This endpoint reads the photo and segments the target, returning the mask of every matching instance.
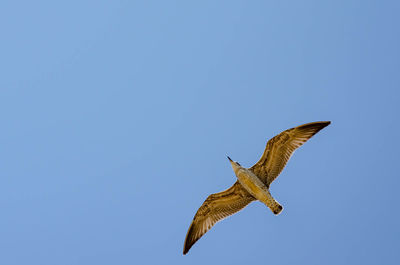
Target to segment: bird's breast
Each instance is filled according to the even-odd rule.
[[[254,173],[249,170],[243,169],[239,169],[236,174],[237,177],[241,185],[253,196],[257,199],[262,201],[262,198],[264,198],[268,190],[266,186]]]

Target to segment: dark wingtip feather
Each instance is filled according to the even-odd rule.
[[[322,122],[317,122],[315,123],[320,125],[320,129],[318,130],[320,130],[331,124],[331,121],[320,121]]]
[[[321,130],[322,129],[331,124],[331,121],[322,121],[320,122],[321,126]]]
[[[327,126],[332,123],[330,122],[332,121],[322,121],[320,122],[325,124],[325,126]]]
[[[184,244],[183,255],[186,255],[190,249],[197,240],[193,241],[191,237],[192,237],[193,229],[193,222],[192,222],[186,236]]]
[[[183,255],[186,255],[189,251],[192,246],[193,246],[194,242],[187,243],[189,242],[185,241],[185,243],[183,251]]]
[[[189,241],[185,240],[184,248],[183,251],[183,255],[186,255],[189,251],[193,244],[194,243],[189,243]]]
[[[328,121],[319,121],[317,122],[313,122],[301,125],[297,127],[297,129],[302,130],[307,130],[313,128],[317,128],[317,132],[329,125],[332,122]]]

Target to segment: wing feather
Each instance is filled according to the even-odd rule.
[[[264,152],[260,160],[250,169],[268,186],[276,179],[283,169],[295,150],[303,144],[314,135],[322,129],[330,124],[330,121],[322,121],[320,122],[315,122],[309,123],[293,128],[286,130],[272,138],[268,141]]]
[[[235,213],[242,209],[254,200],[254,197],[247,192],[237,180],[233,186],[226,190],[218,193],[212,194],[206,199],[195,215],[186,235],[184,246],[183,254],[186,254],[195,242],[201,238],[214,224]]]

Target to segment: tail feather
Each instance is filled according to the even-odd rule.
[[[270,208],[275,215],[277,215],[281,213],[283,209],[283,208],[278,202],[274,200],[274,203],[272,204]]]
[[[261,198],[259,200],[265,204],[275,215],[277,215],[282,212],[283,208],[272,196],[268,188],[267,188],[263,190],[265,192]]]

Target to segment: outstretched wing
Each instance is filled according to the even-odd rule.
[[[214,224],[235,213],[242,209],[247,205],[254,200],[254,197],[247,192],[237,180],[234,185],[228,189],[219,193],[216,193],[209,196],[198,210],[190,226],[185,239],[183,254],[186,254],[195,242],[201,238]]]
[[[260,159],[251,169],[267,186],[278,177],[295,150],[303,144],[314,135],[322,129],[330,124],[330,121],[323,121],[319,122],[315,122],[309,123],[293,128],[287,130],[270,139],[267,143],[264,153]]]

